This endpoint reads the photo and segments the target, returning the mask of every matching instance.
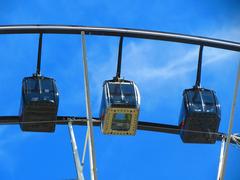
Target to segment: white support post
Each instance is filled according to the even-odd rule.
[[[73,129],[71,120],[69,120],[68,124],[69,132],[70,134],[72,147],[73,153],[75,164],[76,169],[78,178],[77,180],[84,180],[83,172],[83,168],[80,163],[80,160],[77,147],[76,141]]]
[[[87,121],[88,131],[87,129],[88,139],[89,154],[90,162],[90,167],[91,179],[93,180],[97,180],[96,167],[96,161],[95,154],[94,141],[93,130],[92,115],[90,103],[90,94],[89,90],[88,73],[87,58],[86,49],[85,32],[83,31],[81,32],[82,38],[82,54],[83,58],[84,74],[84,83],[85,95],[86,105]]]
[[[86,151],[88,142],[89,130],[89,128],[87,128],[86,136],[85,139],[83,152],[81,165],[84,166],[85,160]]]
[[[218,173],[217,180],[220,180],[220,178],[222,170],[223,157],[224,153],[226,139],[227,138],[223,137],[222,141],[220,154],[219,163]]]
[[[239,84],[240,78],[240,61],[238,64],[238,69],[236,81],[235,86],[234,95],[232,105],[229,124],[228,131],[228,133],[226,142],[226,146],[224,151],[222,161],[219,168],[219,175],[218,180],[224,180],[224,177],[226,165],[228,154],[229,146],[231,139],[232,130],[234,118],[235,109],[237,98]]]

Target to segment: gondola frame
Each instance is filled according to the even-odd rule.
[[[123,80],[119,82],[118,82],[111,80],[105,80],[103,84],[103,90],[101,106],[100,113],[101,125],[101,129],[103,134],[120,135],[135,135],[136,133],[137,126],[138,122],[138,118],[140,109],[140,96],[139,91],[136,85],[133,81]],[[133,107],[127,107],[121,106],[123,107],[118,107],[110,103],[110,93],[108,85],[108,83],[127,83],[133,85],[134,89],[134,95],[136,99],[136,105]],[[115,113],[124,114],[128,113],[127,114],[131,115],[130,126],[131,127],[127,130],[116,130],[112,129],[113,121],[113,117]]]
[[[213,144],[216,142],[217,138],[217,133],[219,128],[221,117],[221,109],[215,91],[203,88],[197,89],[198,92],[199,91],[210,91],[214,99],[216,111],[215,113],[209,112],[191,112],[189,102],[188,96],[185,94],[189,91],[195,91],[197,90],[193,88],[191,89],[185,89],[183,93],[183,97],[182,106],[179,119],[180,132],[180,136],[181,138],[184,143],[194,143],[209,144]],[[199,122],[199,127],[191,127],[195,125],[193,124],[198,124]],[[206,131],[206,127],[210,128],[211,131]]]
[[[41,76],[34,75],[30,77],[25,77],[22,81],[22,95],[20,109],[20,126],[22,130],[22,131],[41,132],[54,132],[55,130],[55,123],[57,115],[59,100],[59,94],[56,85],[56,81],[52,78]],[[26,83],[28,79],[41,80],[47,80],[51,81],[53,89],[53,93],[54,101],[50,103],[46,103],[46,102],[42,103],[42,105],[36,101],[30,101],[27,96],[29,96],[28,88]],[[53,121],[51,122],[43,123],[45,122],[43,121]],[[45,118],[48,114],[50,118]],[[38,118],[41,117],[42,115],[42,118]],[[35,123],[33,122],[36,121]]]

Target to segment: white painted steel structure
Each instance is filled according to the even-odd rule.
[[[216,180],[224,180],[224,178],[226,166],[228,154],[229,146],[231,140],[233,124],[234,120],[235,109],[237,100],[239,86],[240,76],[240,60],[238,64],[238,69],[237,74],[235,86],[233,99],[231,111],[229,123],[228,132],[226,142],[226,146],[224,140],[225,139],[223,139],[220,157],[220,163],[219,168],[218,179]]]
[[[80,159],[79,157],[77,145],[74,133],[72,124],[72,120],[70,119],[68,123],[68,125],[71,141],[73,153],[75,165],[77,173],[78,179],[76,180],[84,180],[83,169],[83,168],[80,163]]]
[[[89,150],[90,166],[91,179],[93,180],[97,180],[96,165],[96,161],[94,143],[93,126],[92,119],[92,115],[90,101],[90,94],[88,77],[88,73],[87,58],[86,46],[85,33],[84,31],[81,32],[82,38],[82,50],[84,73],[84,84],[85,94],[86,108],[87,122],[88,130],[87,130]]]

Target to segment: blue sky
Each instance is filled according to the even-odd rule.
[[[2,0],[0,8],[0,25],[27,24],[54,24],[103,26],[147,29],[204,36],[229,40],[240,42],[240,4],[239,0],[187,1],[156,1],[152,0],[146,1],[128,0],[116,1],[105,0],[99,1],[56,0],[49,1],[45,0],[33,1],[14,0],[6,1]],[[138,131],[135,137],[122,137],[102,135],[98,126],[94,130],[98,175],[99,179],[109,180],[158,179],[171,180],[176,179],[193,180],[209,180],[216,179],[220,152],[220,141],[213,145],[183,144],[179,136],[159,133]],[[124,42],[122,74],[124,78],[134,80],[138,85],[141,95],[141,107],[140,120],[172,124],[177,125],[183,90],[192,86],[195,80],[198,50],[197,46],[184,44],[126,38]],[[19,179],[40,179],[62,180],[73,179],[76,175],[67,126],[57,126],[55,134],[31,133],[23,133],[18,126],[0,126],[1,139],[0,144],[0,179]],[[43,35],[42,73],[56,79],[60,95],[59,115],[68,115],[85,116],[82,60],[80,35]],[[19,110],[22,77],[31,75],[35,70],[37,55],[38,35],[0,35],[0,77],[1,85],[0,92],[1,96],[0,115],[17,115]],[[211,48],[204,48],[202,82],[203,87],[210,88],[215,90],[222,106],[222,119],[219,131],[226,132],[229,118],[237,67],[237,62],[240,58],[239,53]],[[116,64],[118,45],[118,37],[108,37],[92,36],[87,38],[88,59],[92,110],[94,116],[98,116],[103,81],[114,76]],[[235,146],[231,146],[227,165],[226,180],[240,180],[240,174],[237,168],[240,164],[240,151]],[[74,127],[81,156],[86,129],[85,127]],[[240,98],[238,97],[233,133],[240,132]],[[84,170],[87,179],[89,179],[88,156]]]

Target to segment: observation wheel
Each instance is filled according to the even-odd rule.
[[[78,180],[84,180],[83,168],[83,164],[80,159],[73,129],[73,125],[87,126],[86,136],[82,158],[84,163],[87,146],[89,149],[90,172],[92,180],[97,180],[95,150],[94,143],[93,126],[99,126],[103,134],[120,136],[125,135],[137,136],[137,131],[140,130],[167,133],[179,135],[184,143],[213,144],[217,141],[222,141],[218,176],[218,180],[223,180],[229,144],[240,144],[240,137],[232,134],[233,119],[240,79],[240,64],[239,62],[234,94],[231,115],[229,123],[229,129],[227,134],[219,132],[219,126],[223,119],[221,119],[221,106],[218,100],[217,94],[214,90],[201,87],[202,57],[204,47],[210,47],[240,52],[240,43],[203,37],[155,31],[132,29],[80,26],[35,25],[19,25],[15,26],[0,26],[0,34],[39,34],[39,38],[38,55],[36,73],[28,77],[23,77],[22,86],[22,96],[19,116],[0,116],[0,124],[19,124],[22,131],[40,132],[45,133],[55,131],[55,125],[64,124],[68,125],[70,134]],[[181,111],[179,117],[179,123],[176,125],[151,122],[146,122],[139,119],[141,100],[141,92],[134,80],[124,79],[121,75],[121,64],[127,62],[122,62],[123,38],[136,38],[183,43],[195,45],[199,45],[199,54],[196,77],[196,81],[192,88],[185,89],[183,92]],[[82,56],[84,76],[84,85],[86,108],[86,117],[57,116],[60,97],[55,79],[41,74],[41,64],[42,42],[44,34],[74,34],[81,35],[82,45]],[[99,108],[99,117],[92,117],[89,88],[87,56],[86,36],[98,36],[114,36],[119,37],[119,46],[116,73],[114,77],[103,82],[101,105]]]

